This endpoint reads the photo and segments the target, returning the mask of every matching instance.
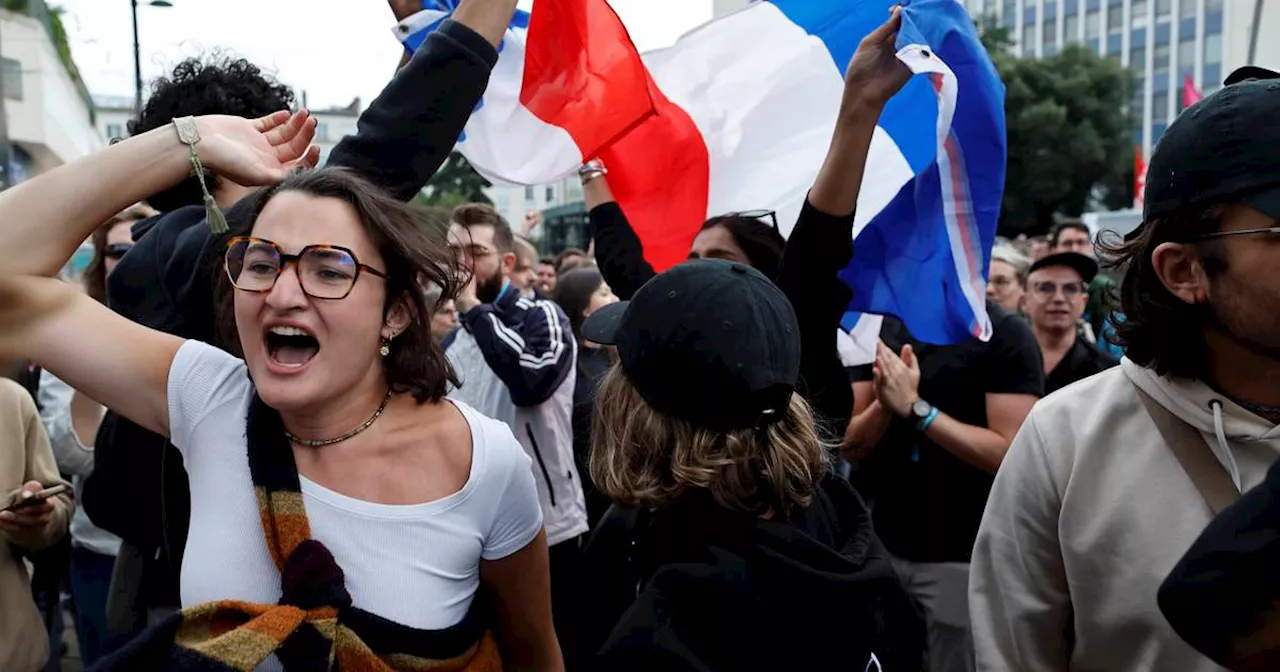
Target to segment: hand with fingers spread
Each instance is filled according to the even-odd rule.
[[[920,377],[919,364],[911,345],[904,345],[900,357],[881,341],[877,346],[876,360],[873,369],[877,397],[881,404],[898,416],[905,418],[910,416],[912,406],[919,398],[918,388]]]
[[[10,510],[0,511],[0,531],[14,541],[22,542],[41,535],[54,519],[54,502],[47,500],[46,501]],[[23,485],[13,502],[26,500],[43,491],[43,485],[37,481],[32,481]]]
[[[902,89],[913,74],[897,57],[897,39],[902,20],[900,7],[893,6],[889,20],[863,39],[854,55],[846,72],[845,98],[852,96],[860,103],[876,109],[882,108],[892,96]]]
[[[282,180],[293,170],[299,167],[314,167],[319,161],[320,148],[311,144],[315,136],[317,122],[305,109],[291,114],[285,110],[253,120],[230,116],[203,116],[195,119],[202,140],[195,146],[201,161],[207,169],[237,184],[248,186],[266,185]]]

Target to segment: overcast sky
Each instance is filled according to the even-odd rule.
[[[172,8],[139,7],[139,23],[144,81],[163,73],[183,58],[222,48],[270,70],[299,94],[305,90],[312,108],[344,106],[358,95],[366,104],[378,94],[394,70],[402,51],[390,32],[395,20],[384,0],[172,0]],[[131,17],[129,0],[55,0],[68,11],[65,20],[76,61],[92,94],[132,96],[134,91]],[[711,0],[610,0],[641,51],[670,45],[683,33],[711,18]],[[520,6],[528,10],[532,0],[520,0]]]

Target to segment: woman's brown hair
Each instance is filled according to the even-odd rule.
[[[783,419],[762,428],[722,432],[710,430],[658,412],[648,405],[616,364],[604,378],[596,402],[592,429],[591,476],[597,488],[615,502],[626,507],[657,507],[674,502],[692,490],[708,491],[722,508],[761,514],[771,511],[782,514],[809,503],[819,481],[830,469],[829,456],[817,432],[809,405],[795,393]]]
[[[1202,378],[1207,360],[1207,348],[1202,329],[1205,307],[1187,303],[1171,293],[1156,274],[1152,259],[1155,248],[1166,242],[1187,243],[1199,235],[1216,231],[1224,212],[1219,204],[1190,209],[1146,223],[1137,235],[1128,240],[1100,241],[1100,247],[1109,267],[1126,269],[1119,287],[1119,312],[1109,318],[1116,330],[1118,344],[1125,349],[1127,358],[1162,375],[1186,378]],[[1210,240],[1194,243],[1205,272],[1212,278],[1226,269],[1221,241]]]
[[[356,212],[368,236],[383,258],[387,277],[384,316],[400,300],[406,301],[413,315],[408,327],[392,342],[390,355],[382,359],[385,376],[392,392],[409,393],[420,402],[444,398],[450,383],[459,384],[452,368],[440,347],[431,336],[431,307],[427,306],[423,288],[433,284],[441,288],[441,301],[455,298],[459,287],[455,261],[443,236],[424,224],[422,210],[396,199],[352,171],[342,168],[323,168],[297,173],[262,192],[252,215],[254,222],[275,196],[285,192],[297,192],[319,198],[333,198],[349,204]],[[223,330],[235,330],[232,306],[234,290],[222,272],[218,312]],[[223,335],[227,343],[239,343],[229,332]]]
[[[119,224],[126,223],[130,224],[157,215],[156,211],[145,204],[138,204],[127,209],[112,218],[95,230],[91,237],[93,255],[84,273],[83,280],[86,292],[91,297],[101,303],[106,303],[106,282],[105,251],[110,230]]]

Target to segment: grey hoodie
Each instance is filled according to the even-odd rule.
[[[971,560],[970,609],[978,669],[1030,672],[1061,670],[1208,672],[1222,669],[1190,647],[1174,632],[1157,607],[1156,594],[1163,579],[1212,518],[1211,510],[1166,444],[1136,395],[1135,384],[1175,415],[1199,430],[1207,446],[1241,490],[1257,485],[1280,454],[1280,428],[1248,412],[1199,381],[1161,377],[1125,359],[1121,366],[1069,386],[1038,403],[1012,444],[994,481]]]

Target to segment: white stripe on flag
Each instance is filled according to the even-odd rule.
[[[980,241],[970,240],[970,248],[965,247],[966,238],[977,238],[978,231],[967,186],[968,181],[963,164],[953,165],[949,148],[957,151],[956,158],[962,159],[957,145],[948,148],[948,141],[954,142],[952,123],[956,110],[958,82],[953,70],[925,45],[909,45],[898,51],[898,58],[917,74],[938,73],[943,79],[938,95],[937,142],[936,160],[939,171],[941,194],[949,241],[959,285],[973,313],[976,329],[970,330],[983,341],[989,340],[992,332],[991,322],[986,311],[985,283],[981,282],[983,269],[974,267],[974,260],[980,265],[983,261]]]
[[[542,121],[520,102],[524,74],[528,30],[508,28],[498,63],[492,72],[480,109],[474,113],[465,128],[465,139],[458,147],[478,171],[495,184],[537,184],[550,183],[576,172],[583,162],[581,151],[567,131]]]

